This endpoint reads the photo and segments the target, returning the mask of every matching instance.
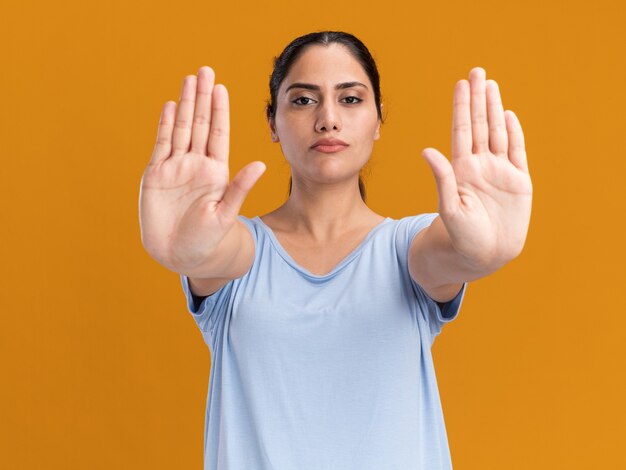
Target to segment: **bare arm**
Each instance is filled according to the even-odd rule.
[[[486,72],[479,66],[470,71],[469,80],[458,80],[454,91],[451,162],[436,149],[428,148],[421,153],[431,168],[436,180],[439,198],[439,217],[415,237],[410,248],[409,269],[413,278],[435,300],[444,301],[453,298],[465,282],[486,276],[518,256],[522,251],[528,231],[532,198],[532,183],[529,174],[523,133],[520,122],[512,111],[504,111],[497,82],[486,79]]]
[[[439,302],[446,302],[453,299],[462,288],[463,283],[481,278],[497,270],[500,266],[474,262],[465,258],[456,251],[452,245],[450,238],[440,217],[436,217],[430,226],[422,230],[414,237],[409,250],[409,272],[414,281],[418,283],[431,298]]]
[[[228,92],[222,84],[215,85],[215,73],[210,67],[201,67],[197,76],[189,75],[184,80],[179,103],[168,101],[163,107],[154,151],[142,178],[139,205],[141,239],[145,249],[154,259],[170,270],[188,276],[194,295],[208,295],[229,281],[245,274],[252,264],[254,255],[254,241],[249,231],[238,215],[245,198],[265,169],[263,162],[253,162],[244,167],[229,183],[229,141],[230,129]]]
[[[253,263],[255,251],[252,236],[242,220],[237,220],[230,231],[207,261],[191,271],[180,273],[189,277],[189,283],[192,293],[198,297],[205,297],[214,293],[230,281],[241,277],[248,272]]]

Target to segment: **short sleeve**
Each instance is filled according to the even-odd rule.
[[[212,331],[214,325],[215,325],[217,317],[225,312],[231,294],[234,281],[229,282],[211,295],[204,297],[197,309],[196,308],[189,284],[189,277],[180,273],[181,282],[186,299],[188,310],[196,322],[202,332]]]
[[[236,286],[240,283],[241,279],[235,279],[230,281],[215,292],[209,296],[203,297],[201,303],[196,307],[194,300],[194,296],[191,291],[189,284],[189,278],[181,273],[180,276],[181,282],[186,299],[187,309],[192,316],[203,333],[213,333],[214,328],[217,323],[219,318],[224,317],[229,306],[232,302],[233,293],[237,290]],[[237,216],[243,222],[251,233],[255,244],[255,263],[258,256],[258,247],[257,234],[253,222],[248,218],[242,215]]]
[[[431,340],[434,341],[435,337],[440,333],[444,325],[452,321],[458,316],[467,286],[465,282],[455,297],[449,301],[444,303],[438,302],[431,298],[418,283],[416,283],[408,273],[408,254],[410,246],[414,238],[420,231],[429,226],[440,215],[437,213],[425,213],[406,218],[406,223],[399,236],[402,243],[403,262],[406,267],[407,273],[415,294],[420,308],[424,315],[428,325]]]
[[[440,333],[444,325],[452,321],[457,318],[467,286],[467,282],[463,283],[462,287],[454,298],[444,303],[438,302],[433,299],[424,291],[422,287],[411,278],[411,282],[419,301],[421,308],[427,311],[429,322],[429,328],[432,342],[439,333]]]

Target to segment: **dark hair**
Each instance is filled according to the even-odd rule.
[[[278,57],[274,57],[274,68],[270,78],[269,86],[270,90],[270,98],[266,107],[266,116],[269,121],[274,119],[276,111],[276,100],[279,88],[290,70],[293,64],[302,54],[307,47],[314,45],[328,46],[334,42],[345,46],[352,55],[361,65],[368,76],[373,87],[375,102],[379,119],[383,122],[381,103],[380,80],[376,64],[366,45],[353,35],[342,31],[322,31],[310,33],[299,37],[288,44]],[[359,189],[364,202],[366,199],[365,187],[361,175],[359,177]],[[288,194],[291,194],[292,181],[290,176]]]

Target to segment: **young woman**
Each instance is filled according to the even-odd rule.
[[[278,142],[292,170],[288,201],[270,213],[250,218],[238,214],[246,195],[265,170],[263,162],[250,162],[229,182],[229,108],[226,87],[214,83],[215,74],[209,66],[186,78],[178,105],[168,100],[163,109],[155,149],[142,179],[140,198],[141,235],[146,251],[164,266],[180,274],[189,309],[211,351],[211,370],[205,422],[205,469],[267,469],[285,470],[450,469],[451,461],[431,352],[432,343],[444,324],[457,317],[468,282],[489,275],[521,253],[530,221],[532,189],[520,123],[512,112],[503,110],[497,86],[478,66],[455,85],[452,161],[430,147],[422,152],[436,178],[440,211],[395,219],[375,213],[367,205],[360,175],[380,134],[382,110],[378,70],[366,46],[351,34],[328,31],[308,34],[292,41],[274,62],[267,114],[272,141]]]

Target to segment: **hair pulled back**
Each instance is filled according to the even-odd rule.
[[[335,43],[345,46],[354,58],[360,63],[372,84],[374,95],[375,103],[379,119],[383,122],[381,102],[380,81],[378,70],[374,59],[364,43],[352,34],[340,31],[320,31],[306,34],[295,39],[288,44],[279,56],[275,57],[273,62],[274,68],[269,80],[270,98],[266,107],[266,116],[269,121],[273,121],[276,114],[276,106],[278,90],[294,63],[308,47],[315,45],[328,46]],[[359,188],[362,199],[366,201],[366,190],[362,179],[359,175]],[[288,194],[291,194],[292,180],[290,176]]]

